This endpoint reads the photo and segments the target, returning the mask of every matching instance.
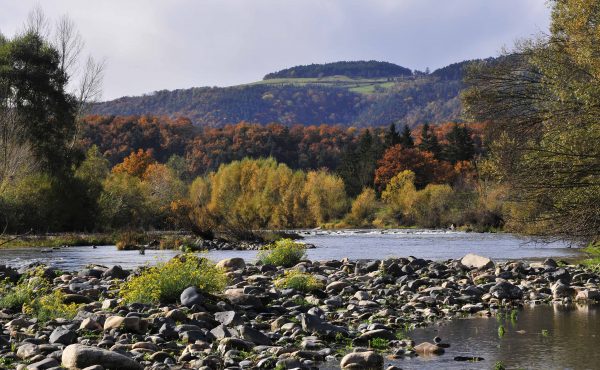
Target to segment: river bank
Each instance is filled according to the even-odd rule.
[[[63,365],[67,367],[99,365],[109,368],[117,361],[132,369],[202,368],[318,368],[323,363],[336,363],[343,368],[383,368],[384,364],[401,364],[404,357],[443,354],[445,347],[444,338],[434,338],[422,343],[415,343],[408,337],[410,329],[469,315],[484,316],[508,315],[523,304],[590,302],[600,299],[600,277],[592,270],[582,266],[560,264],[551,259],[537,263],[509,262],[496,263],[486,258],[470,255],[463,258],[436,262],[412,257],[365,261],[339,260],[301,262],[292,269],[308,273],[322,283],[322,287],[310,292],[278,287],[276,283],[289,269],[267,265],[256,265],[233,257],[219,264],[228,270],[229,284],[223,293],[213,297],[191,288],[183,292],[177,304],[163,305],[126,304],[118,299],[121,282],[138,273],[116,267],[96,266],[71,273],[45,268],[42,273],[52,285],[52,290],[63,292],[65,301],[79,304],[76,316],[68,320],[53,318],[46,322],[37,322],[30,315],[5,309],[0,312],[0,324],[5,328],[0,338],[0,356],[6,368],[15,368],[20,364],[42,363],[49,367]],[[14,279],[27,271],[2,268],[3,274]],[[478,354],[474,352],[469,360],[475,360]]]

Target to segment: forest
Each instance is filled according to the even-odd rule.
[[[412,76],[412,70],[389,62],[371,61],[344,61],[322,64],[316,64],[297,66],[285,69],[265,75],[263,79],[265,80],[283,78],[302,78],[334,76],[340,75],[355,78],[387,78],[407,76]]]
[[[305,125],[338,124],[350,127],[372,127],[387,126],[391,122],[412,127],[424,122],[462,121],[462,107],[459,96],[462,88],[463,66],[473,62],[465,62],[437,70],[429,74],[421,73],[409,74],[399,79],[383,78],[375,79],[343,77],[328,78],[271,78],[252,84],[229,87],[201,87],[171,91],[163,90],[137,97],[124,97],[96,104],[92,108],[93,113],[101,115],[137,115],[150,114],[173,118],[186,117],[195,125],[217,127],[242,121],[265,124],[276,122],[288,125],[301,124]],[[331,63],[334,67],[345,63]]]
[[[461,227],[468,230],[504,230],[588,242],[597,240],[599,232],[598,185],[599,151],[597,62],[593,59],[599,45],[586,25],[557,4],[553,14],[554,31],[549,38],[524,43],[499,58],[461,63],[396,81],[384,93],[364,94],[335,87],[250,85],[242,88],[202,88],[170,92],[89,105],[96,87],[88,82],[100,76],[103,67],[91,61],[84,63],[88,84],[74,90],[70,86],[69,52],[32,27],[12,38],[0,37],[0,212],[5,233],[35,232],[186,229],[202,235],[228,234],[244,239],[249,230],[308,227]],[[440,119],[447,112],[463,112],[468,122]],[[212,103],[210,112],[198,109],[197,101]],[[323,118],[327,106],[340,113]],[[221,102],[232,103],[221,114]],[[128,112],[134,103],[136,112]]]

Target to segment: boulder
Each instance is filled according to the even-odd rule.
[[[229,271],[241,270],[245,268],[246,266],[245,262],[243,258],[235,257],[233,258],[223,259],[217,263],[217,267],[222,268]]]
[[[444,349],[441,347],[435,344],[428,342],[424,342],[417,345],[414,348],[415,352],[420,355],[440,355],[444,353]]]
[[[105,330],[118,329],[123,329],[130,332],[138,332],[143,331],[143,327],[146,326],[142,324],[142,320],[138,317],[132,317],[111,316],[106,319],[103,329]]]
[[[244,339],[257,345],[263,345],[270,346],[273,344],[270,338],[258,330],[248,326],[241,326],[239,330],[240,336]]]
[[[40,361],[30,364],[25,368],[28,370],[43,370],[53,368],[60,366],[60,364],[56,359],[52,358],[47,358]]]
[[[71,344],[75,342],[77,338],[76,332],[71,329],[64,327],[56,327],[50,335],[49,339],[49,343],[54,344],[60,344],[67,345]]]
[[[242,306],[247,306],[253,308],[262,308],[263,305],[259,298],[253,295],[249,294],[245,294],[242,289],[229,289],[224,292],[225,297],[229,299],[232,304]]]
[[[340,363],[341,369],[347,370],[351,369],[356,370],[362,369],[367,370],[383,369],[384,363],[384,358],[379,354],[375,352],[371,351],[366,351],[364,352],[353,352],[348,354],[343,357]]]
[[[469,268],[484,269],[490,268],[494,267],[494,263],[491,259],[473,254],[470,253],[464,256],[460,261],[462,265]]]
[[[305,331],[311,333],[316,333],[322,335],[328,336],[332,336],[338,333],[343,335],[347,335],[347,330],[342,327],[336,326],[327,322],[325,322],[320,318],[318,316],[307,313],[305,315],[304,313],[300,315],[302,328]]]
[[[490,289],[489,293],[496,298],[501,299],[518,299],[522,298],[523,294],[522,290],[518,287],[510,283],[506,282],[499,282]]]
[[[115,265],[110,268],[103,273],[103,278],[114,279],[125,279],[129,276],[129,272],[125,270],[120,266],[119,265]]]
[[[216,312],[214,315],[215,320],[226,326],[233,325],[235,325],[242,322],[242,320],[239,314],[234,311],[223,311],[221,312]]]
[[[78,344],[72,344],[65,348],[62,355],[62,366],[68,369],[80,369],[95,365],[99,365],[108,369],[133,370],[143,370],[144,368],[141,364],[130,358],[119,353],[95,347],[86,346]]]
[[[181,304],[188,307],[192,307],[194,305],[200,305],[205,302],[205,298],[201,291],[196,287],[188,287],[181,293],[180,298]]]

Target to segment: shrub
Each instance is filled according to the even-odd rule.
[[[64,293],[58,290],[56,290],[49,294],[43,295],[35,299],[29,304],[24,304],[23,311],[36,317],[39,321],[46,322],[57,318],[61,318],[71,320],[76,316],[78,309],[78,305],[73,303],[71,304],[67,304],[63,303],[64,297]]]
[[[290,239],[281,239],[267,246],[265,250],[259,252],[258,256],[258,260],[264,264],[287,267],[291,267],[295,265],[306,256],[306,248],[304,244],[296,242]]]
[[[29,281],[25,281],[16,285],[6,282],[6,284],[0,288],[0,308],[6,308],[14,310],[20,310],[25,303],[30,302],[34,299],[35,295],[34,285],[30,284]]]
[[[282,288],[294,289],[303,292],[308,293],[323,287],[323,283],[310,274],[304,273],[298,270],[290,270],[292,271],[287,271],[283,277],[275,281],[275,286]]]
[[[126,302],[133,303],[171,303],[177,300],[185,288],[195,286],[207,293],[216,293],[222,291],[227,284],[227,278],[223,270],[207,259],[198,257],[192,254],[185,254],[176,257],[165,263],[161,263],[145,270],[139,275],[124,283],[120,291],[120,295]]]
[[[375,191],[371,188],[364,188],[363,190],[352,203],[351,210],[347,218],[348,223],[354,226],[360,227],[363,226],[371,226],[379,206]]]

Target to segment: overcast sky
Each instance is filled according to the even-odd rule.
[[[379,60],[392,62],[413,69],[437,68],[454,62],[497,55],[503,46],[511,46],[515,40],[548,30],[549,10],[545,0],[163,0],[48,0],[40,1],[18,0],[0,0],[0,32],[11,37],[24,21],[30,9],[39,3],[51,19],[68,12],[86,41],[87,51],[99,58],[106,58],[107,64],[103,98],[110,99],[126,95],[137,95],[163,89],[187,88],[197,86],[227,86],[259,80],[267,73],[300,64],[320,63],[342,60]]]

